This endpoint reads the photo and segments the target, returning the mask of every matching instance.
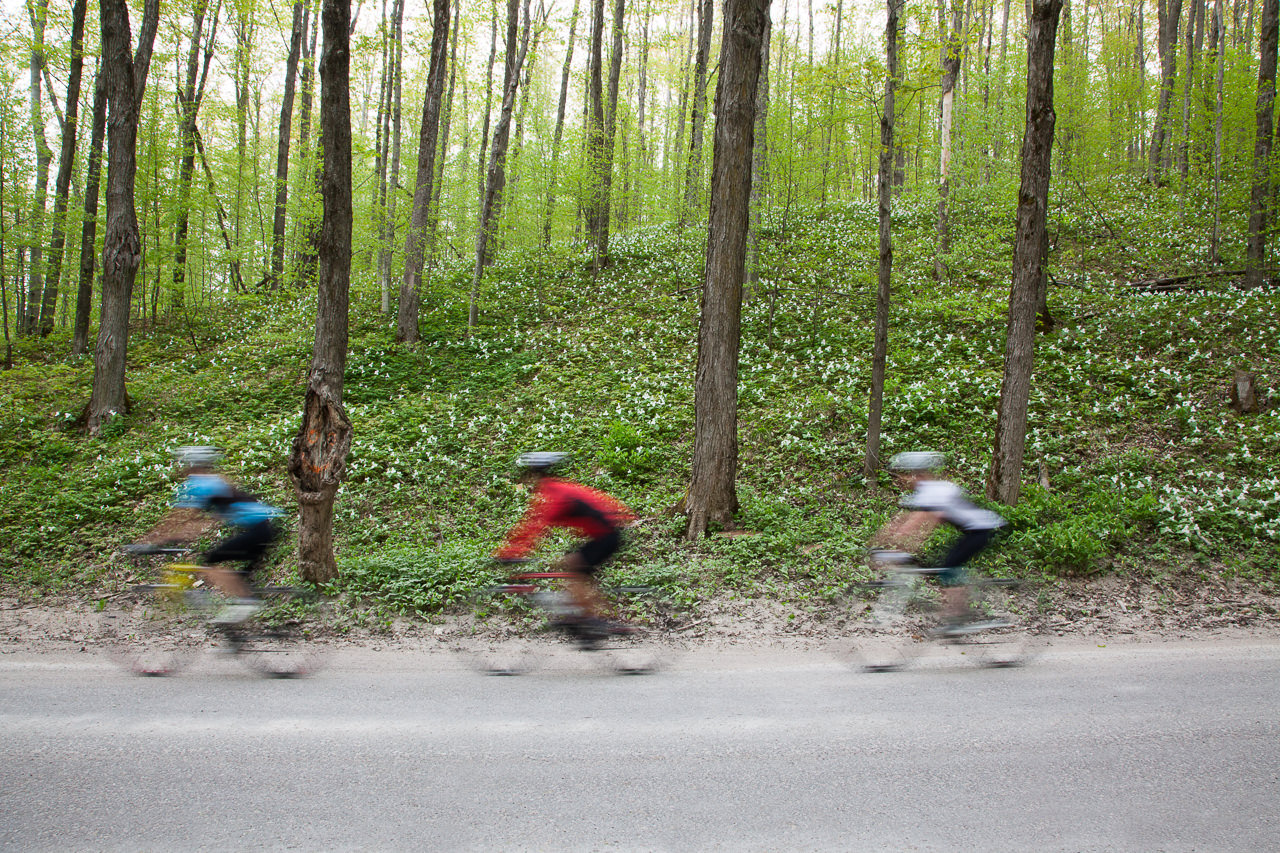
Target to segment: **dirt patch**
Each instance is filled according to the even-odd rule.
[[[1108,577],[1087,581],[1063,581],[1026,592],[1022,606],[1036,632],[1057,637],[1147,640],[1251,636],[1280,638],[1280,596],[1251,583],[1182,573],[1155,580]],[[656,628],[671,641],[692,646],[722,647],[737,644],[794,648],[816,647],[860,631],[865,624],[864,605],[854,602],[799,601],[781,602],[772,599],[728,596],[701,602],[691,610],[659,617]],[[73,599],[33,604],[0,598],[0,654],[16,652],[93,651],[103,637],[105,619],[113,605]],[[323,633],[327,642],[373,649],[447,644],[466,639],[518,632],[526,627],[500,617],[481,619],[463,613],[438,615],[427,619],[403,617],[369,627],[358,618],[340,619],[337,628]]]

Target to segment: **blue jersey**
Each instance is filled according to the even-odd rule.
[[[214,474],[193,474],[178,489],[174,504],[178,508],[190,508],[214,514],[223,522],[236,527],[248,527],[277,517],[282,514],[280,510],[234,488],[226,479]]]

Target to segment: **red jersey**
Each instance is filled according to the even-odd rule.
[[[523,519],[508,535],[506,541],[496,554],[501,559],[518,559],[527,555],[550,527],[568,528],[588,539],[598,539],[631,522],[635,518],[628,508],[605,493],[556,477],[541,477],[535,486],[530,505]]]

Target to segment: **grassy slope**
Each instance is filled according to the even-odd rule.
[[[826,597],[859,571],[858,551],[896,505],[893,493],[869,490],[858,473],[866,419],[876,251],[874,211],[858,205],[821,216],[794,214],[765,233],[765,285],[744,311],[741,384],[740,526],[760,535],[683,543],[680,520],[667,514],[686,488],[692,443],[692,393],[703,234],[639,229],[614,240],[616,265],[597,283],[583,276],[581,257],[510,258],[487,285],[483,328],[465,337],[464,271],[427,294],[423,344],[409,350],[393,344],[393,321],[378,316],[369,299],[355,301],[346,394],[356,436],[335,522],[344,591],[385,611],[438,609],[491,576],[486,556],[523,507],[510,478],[510,460],[521,449],[572,449],[576,477],[617,494],[645,519],[615,574],[664,586],[685,603],[724,592],[801,602]],[[1128,199],[1102,222],[1094,207],[1064,214],[1057,230],[1051,305],[1060,326],[1039,341],[1028,453],[1029,478],[1043,466],[1051,489],[1029,486],[1002,547],[987,559],[1004,570],[1031,574],[1160,573],[1186,563],[1274,585],[1280,582],[1280,407],[1242,417],[1227,410],[1232,368],[1249,368],[1276,395],[1280,294],[1213,287],[1208,291],[1141,296],[1116,283],[1132,275],[1194,269],[1202,229],[1168,229],[1169,213]],[[295,502],[284,471],[309,357],[312,306],[247,302],[133,333],[128,389],[135,408],[102,438],[86,439],[71,427],[90,390],[92,362],[23,353],[23,365],[0,376],[0,565],[5,596],[108,590],[131,572],[112,553],[161,515],[172,484],[167,450],[180,444],[214,442],[228,449],[228,471],[291,512]],[[1010,241],[1007,216],[959,216],[950,284],[930,282],[932,205],[902,204],[896,224],[896,283],[886,395],[885,450],[940,448],[951,454],[956,479],[980,495],[1000,386]],[[281,549],[278,573],[289,573],[293,555]],[[1104,228],[1142,237],[1103,241]]]

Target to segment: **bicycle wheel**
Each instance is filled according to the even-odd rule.
[[[539,646],[545,645],[548,640],[529,637],[529,632],[536,629],[536,622],[529,618],[532,612],[530,597],[537,589],[529,584],[506,584],[480,590],[471,597],[470,606],[474,636],[455,645],[455,650],[471,669],[486,675],[513,676],[525,674],[538,667]],[[506,618],[508,614],[520,616],[514,624]]]
[[[193,590],[167,584],[147,584],[133,587],[118,599],[118,603],[104,607],[98,618],[98,636],[101,647],[116,664],[137,675],[159,677],[175,674],[183,669],[208,639],[201,615],[209,593],[204,590]]]
[[[906,669],[914,663],[924,647],[927,634],[923,626],[930,621],[934,605],[919,595],[919,580],[914,575],[901,578],[895,577],[852,585],[846,592],[850,600],[864,606],[868,618],[841,651],[848,662],[865,672],[890,672]]]
[[[287,588],[270,588],[258,591],[264,600],[264,608],[244,622],[220,627],[221,635],[249,669],[268,678],[297,678],[309,676],[322,669],[328,658],[328,648],[317,640],[316,627],[324,622],[325,606],[312,591]]]
[[[995,668],[1023,666],[1035,657],[1038,647],[1037,637],[1031,629],[1026,610],[1027,584],[1016,579],[982,579],[970,587],[973,620],[960,628],[954,642],[973,652],[977,665]]]

